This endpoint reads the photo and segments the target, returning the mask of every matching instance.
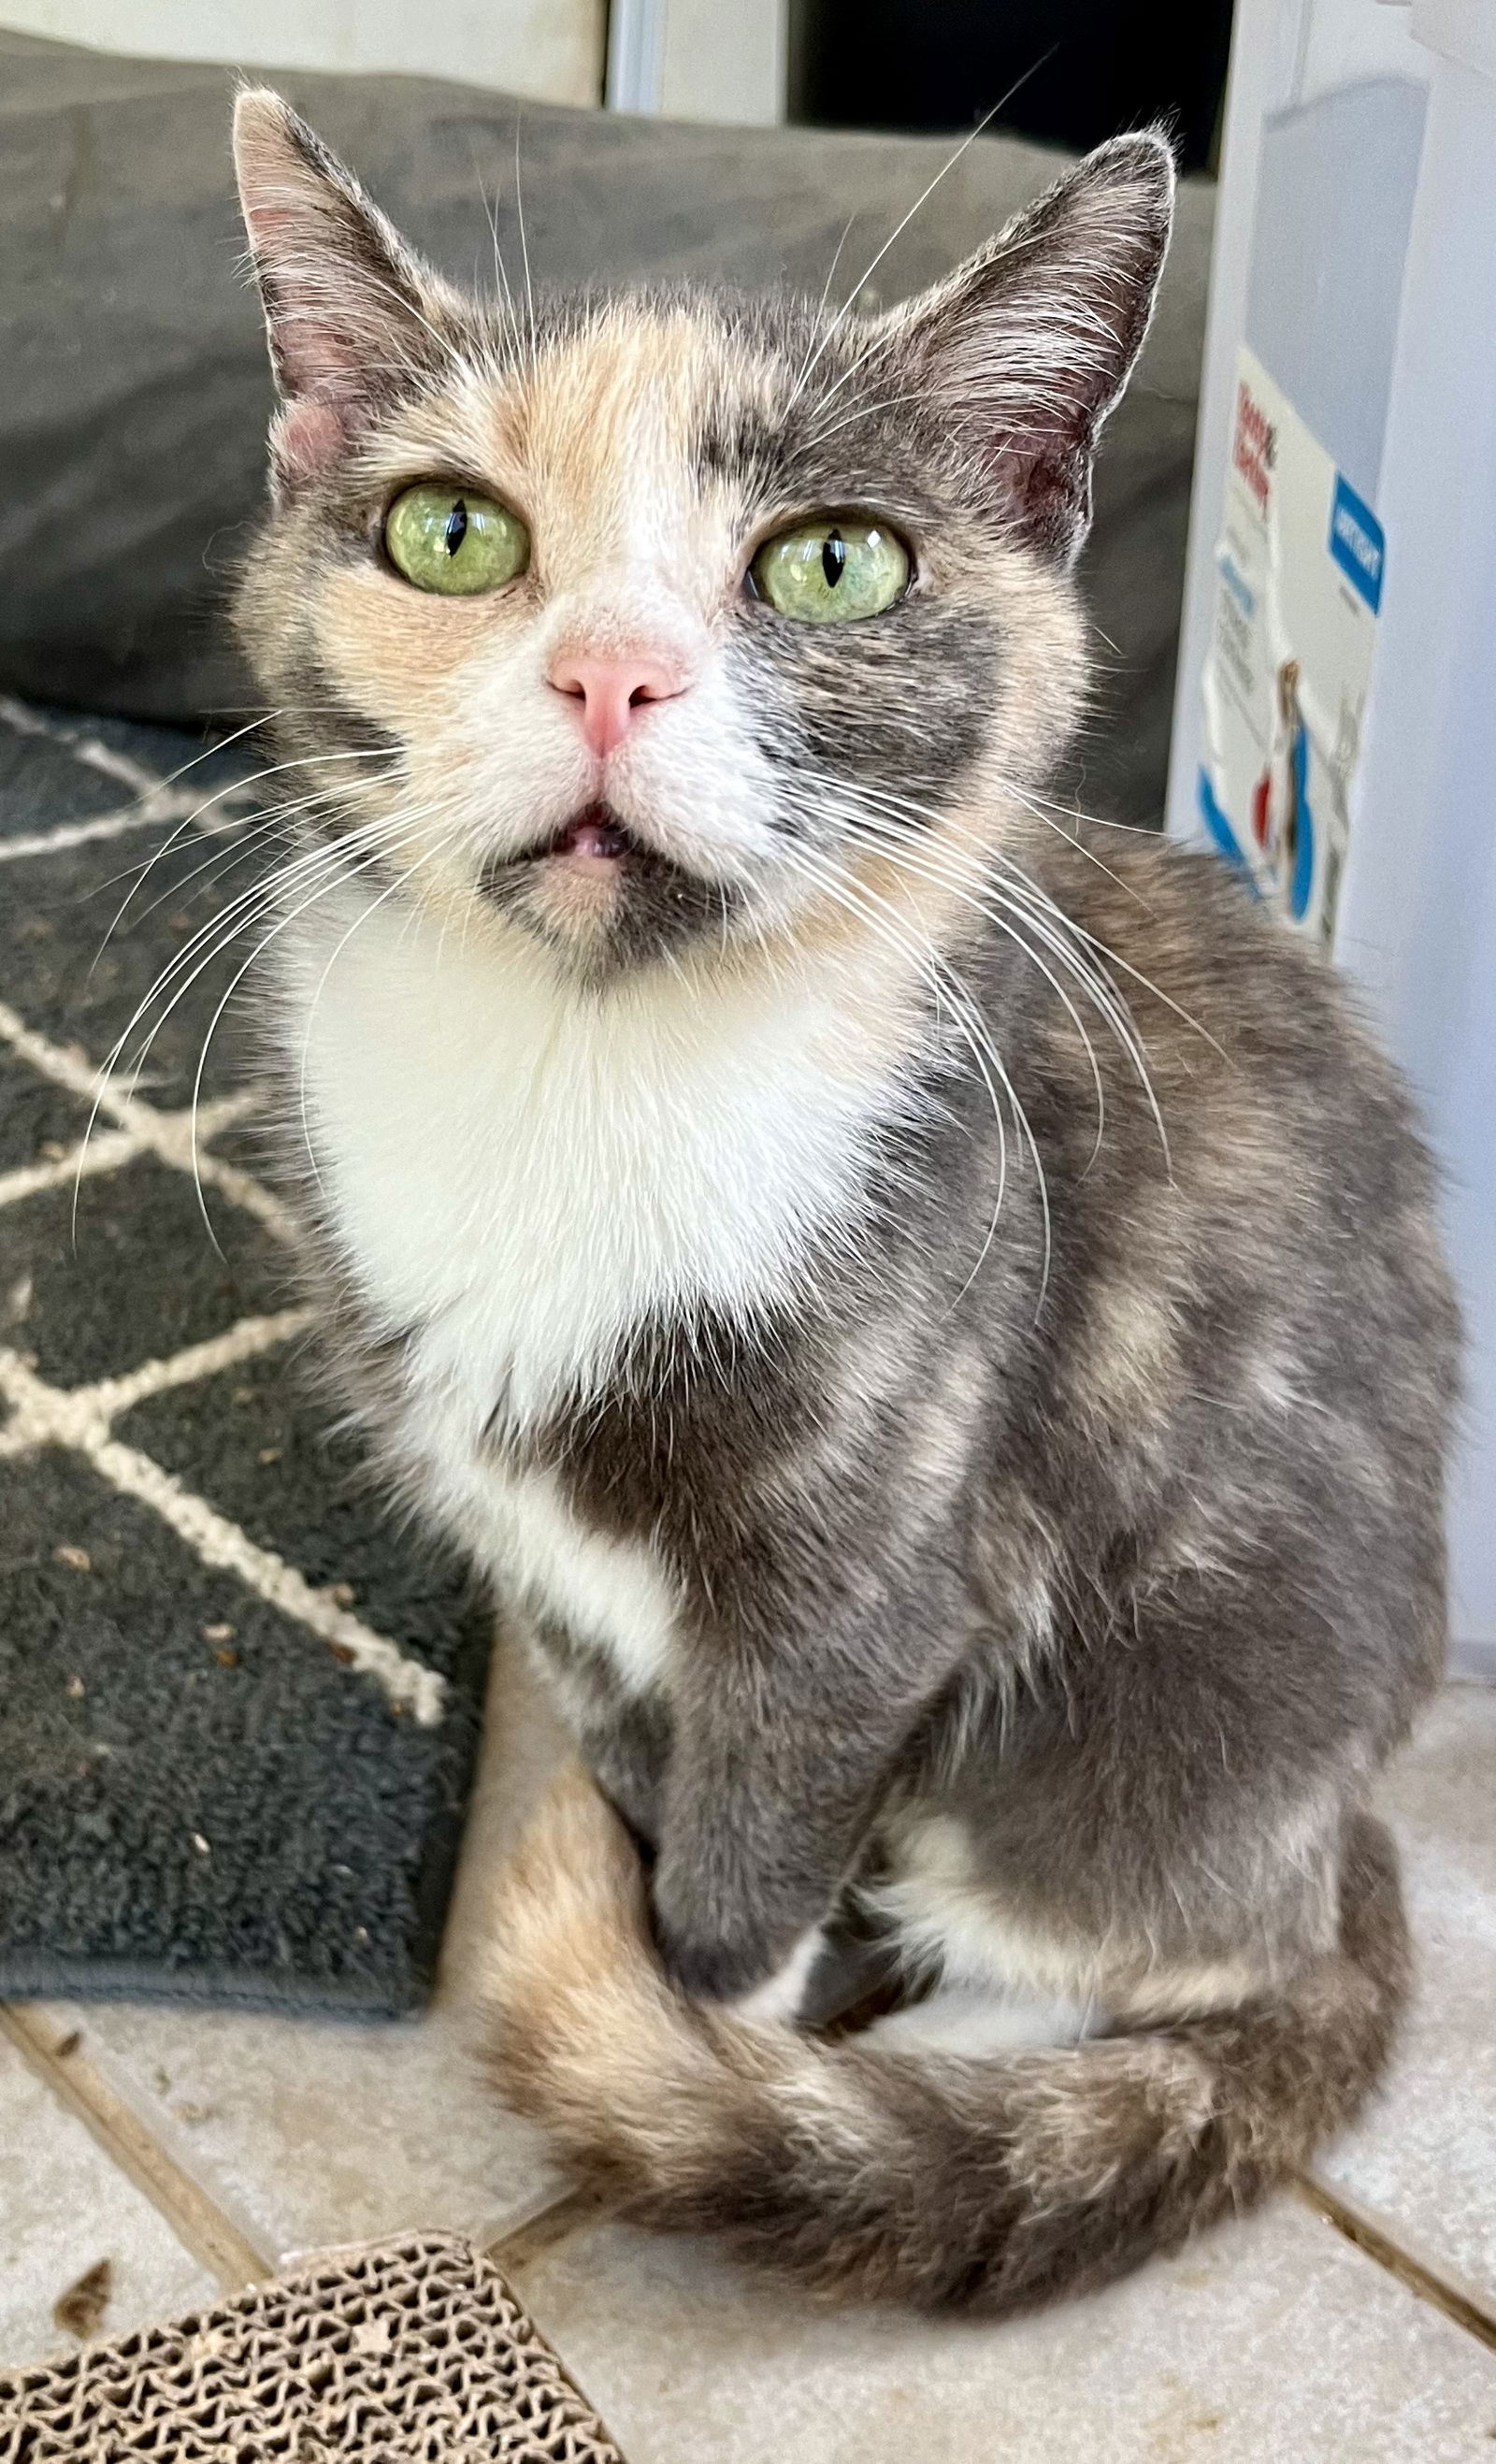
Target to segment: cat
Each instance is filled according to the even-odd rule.
[[[284,101],[261,90],[238,101],[239,182],[278,385],[269,511],[236,608],[291,780],[301,847],[283,869],[269,1012],[334,1374],[399,1490],[522,1608],[581,1754],[544,1807],[495,1909],[489,2059],[501,2091],[636,2220],[713,2232],[826,2291],[1001,2313],[1098,2284],[1265,2193],[1359,2109],[1387,2059],[1409,1966],[1396,1859],[1367,1793],[1439,1675],[1443,1640],[1441,1496],[1458,1349],[1428,1163],[1399,1084],[1326,964],[1295,945],[1216,857],[1059,814],[1046,794],[1086,704],[1090,664],[1073,578],[1098,434],[1143,341],[1173,210],[1169,146],[1148,132],[1103,145],[937,287],[881,315],[695,292],[469,299],[426,267]],[[873,1977],[891,2010],[830,2024]]]

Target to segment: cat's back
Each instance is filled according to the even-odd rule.
[[[1437,1178],[1402,1079],[1360,1017],[1353,994],[1316,950],[1296,939],[1215,857],[1102,830],[1036,855],[1034,869],[1132,1018],[1133,1050],[1091,1009],[1089,1059],[1068,1016],[1045,1002],[1031,1085],[1055,1227],[1045,1302],[1036,1326],[1030,1396],[995,1456],[994,1499],[1009,1514],[1011,1486],[1043,1487],[1043,1511],[1096,1544],[1096,1579],[1107,1591],[1111,1556],[1172,1602],[1209,1596],[1199,1649],[1222,1684],[1255,1644],[1237,1613],[1247,1600],[1285,1661],[1281,1696],[1300,1720],[1344,1697],[1385,1750],[1434,1680],[1443,1647],[1442,1486],[1458,1385],[1458,1316],[1437,1225]],[[1107,1107],[1099,1131],[1092,1059]]]
[[[1083,957],[1124,1008],[1136,1039],[1133,1050],[1089,1004],[1089,1023],[1097,1059],[1129,1113],[1151,1110],[1142,1070],[1153,1088],[1174,1173],[1213,1171],[1264,1198],[1335,1199],[1334,1212],[1370,1240],[1399,1211],[1431,1223],[1437,1180],[1405,1083],[1370,1026],[1354,990],[1315,944],[1289,931],[1242,875],[1210,852],[1183,848],[1160,836],[1090,824],[1054,836],[1037,869],[1045,889],[1070,923]]]
[[[1292,935],[1218,858],[1137,834],[1093,828],[1088,838],[1049,844],[1038,859],[1045,886],[1131,1022],[1121,1028],[1080,1001],[1091,1051],[1052,1000],[1039,1043],[1036,1091],[1056,1216],[1066,1228],[1052,1280],[1050,1406],[1067,1397],[1078,1439],[1113,1425],[1143,1448],[1150,1429],[1167,1430],[1175,1460],[1235,1465],[1263,1488],[1262,1462],[1294,1466],[1284,1494],[1304,1493],[1323,1472],[1327,1498],[1385,1479],[1387,1507],[1421,1489],[1433,1524],[1458,1382],[1458,1316],[1437,1221],[1437,1177],[1401,1076],[1363,1020],[1354,994],[1317,949]]]

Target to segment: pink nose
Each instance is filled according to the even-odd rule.
[[[613,657],[562,651],[554,660],[547,674],[551,686],[580,703],[579,715],[585,742],[597,758],[605,758],[624,739],[641,705],[674,697],[686,690],[690,678],[663,658],[647,654]]]

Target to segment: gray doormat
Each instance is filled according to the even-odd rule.
[[[218,2308],[86,2350],[61,2364],[0,2374],[0,2464],[64,2464],[64,2458],[123,2464],[139,2454],[181,2464],[623,2464],[618,2451],[490,2262],[469,2243],[436,2234],[323,2256],[279,2283],[253,2288]]]
[[[402,1530],[361,1481],[357,1449],[329,1432],[296,1371],[304,1331],[288,1274],[292,1224],[256,1172],[257,1135],[230,1002],[203,1068],[193,1168],[192,1090],[206,1034],[250,942],[208,965],[159,1029],[136,1075],[124,1067],[89,1127],[99,1073],[155,979],[272,859],[277,826],[257,810],[247,758],[160,730],[37,714],[0,698],[0,1993],[193,1998],[372,2015],[418,2006],[431,1978],[475,1746],[490,1619],[460,1570]]]

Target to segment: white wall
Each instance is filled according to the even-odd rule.
[[[679,119],[747,124],[774,124],[783,120],[785,104],[788,0],[611,0],[607,99],[612,108],[634,113],[660,113]]]
[[[785,73],[785,8],[782,0],[668,0],[660,108],[665,114],[681,118],[732,122],[773,123],[783,119]]]
[[[446,76],[552,101],[586,105],[604,99],[609,0],[0,0],[0,22],[14,30],[139,55],[326,70],[389,71]],[[701,121],[772,125],[784,118],[787,0],[613,0],[615,60],[628,63],[621,85],[615,68],[610,98],[619,107]]]
[[[451,77],[561,103],[593,104],[602,99],[606,0],[0,0],[0,19],[12,30],[139,55],[311,69],[393,71]]]

